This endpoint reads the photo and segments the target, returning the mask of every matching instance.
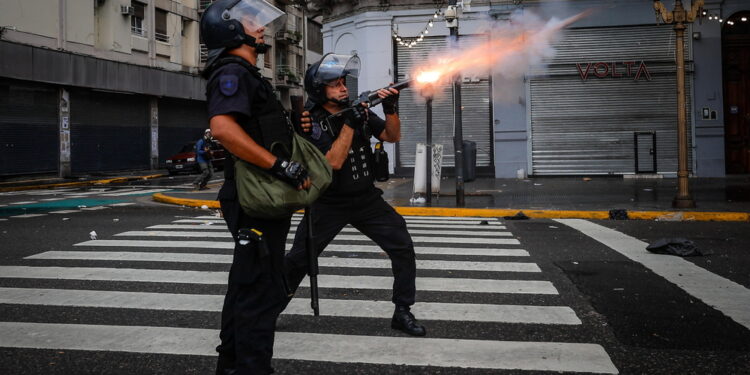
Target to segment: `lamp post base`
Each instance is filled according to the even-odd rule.
[[[694,208],[696,207],[695,202],[690,195],[682,197],[680,196],[675,197],[672,203],[672,207],[675,208]]]

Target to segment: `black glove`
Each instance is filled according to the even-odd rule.
[[[296,188],[302,186],[307,178],[308,174],[305,168],[300,163],[288,161],[278,157],[272,168],[271,166],[270,172],[278,178]]]
[[[396,114],[398,111],[398,106],[399,94],[391,94],[382,100],[383,110],[385,114]]]
[[[361,105],[355,105],[345,111],[342,117],[343,124],[345,124],[351,128],[356,129],[368,119],[368,113],[366,108]]]

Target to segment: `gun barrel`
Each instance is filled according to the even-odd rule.
[[[383,89],[388,89],[393,88],[399,91],[409,87],[413,83],[414,79],[409,79],[409,80],[398,82],[392,85],[386,87]],[[370,103],[370,107],[374,107],[382,102],[382,99],[379,98],[377,94],[377,89],[369,94],[368,99]]]

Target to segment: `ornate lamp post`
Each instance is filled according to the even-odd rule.
[[[695,20],[704,4],[704,0],[693,0],[690,11],[684,8],[681,0],[676,0],[673,12],[669,12],[660,0],[654,0],[654,8],[657,13],[657,18],[661,18],[667,24],[673,24],[676,35],[677,92],[678,106],[678,191],[672,205],[676,208],[691,208],[696,206],[689,192],[688,171],[688,148],[687,135],[685,79],[684,46],[684,35],[687,27],[685,23],[690,23]]]

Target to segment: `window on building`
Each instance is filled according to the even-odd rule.
[[[295,72],[301,79],[305,72],[304,64],[304,60],[303,56],[297,54],[296,59],[296,67],[295,65],[296,72]]]
[[[307,24],[307,34],[306,36],[308,49],[314,52],[321,54],[323,53],[323,44],[322,29],[322,25],[318,23],[308,19]]]
[[[198,11],[201,12],[208,8],[208,6],[212,4],[213,2],[213,0],[199,0],[199,7]]]
[[[167,33],[167,18],[168,12],[164,10],[157,8],[155,15],[155,39],[162,42],[169,43],[169,37]]]
[[[131,5],[134,9],[134,13],[131,17],[131,33],[135,35],[142,36],[146,36],[146,26],[144,21],[145,15],[146,4],[136,1],[132,1]]]

